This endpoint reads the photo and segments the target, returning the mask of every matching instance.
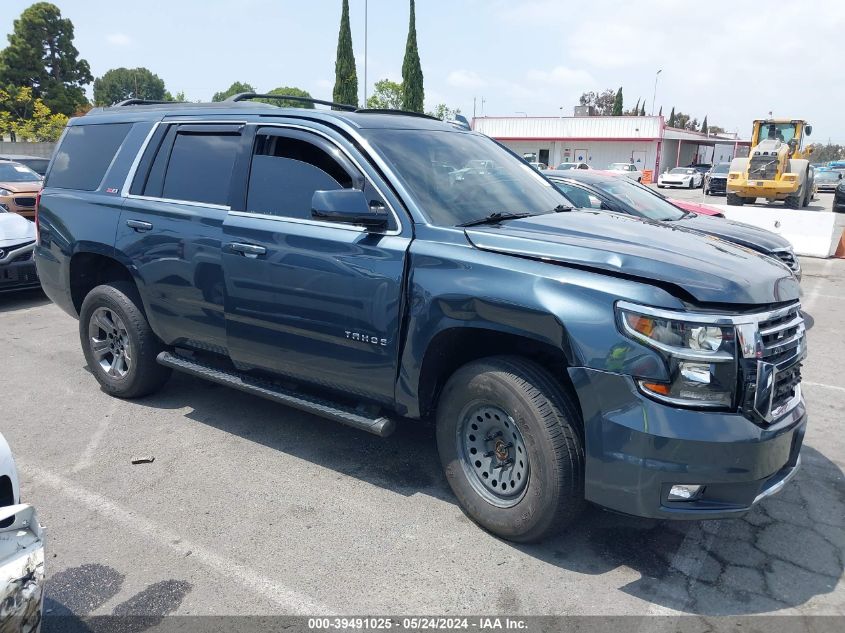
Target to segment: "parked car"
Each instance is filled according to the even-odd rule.
[[[623,175],[638,182],[642,182],[642,171],[638,169],[636,165],[632,163],[613,163],[608,166],[607,171]]]
[[[818,191],[827,192],[833,192],[843,180],[843,174],[841,171],[830,169],[815,170],[815,180]]]
[[[21,503],[21,498],[18,472],[9,446],[4,437],[0,434],[0,606],[0,630],[38,633],[41,623],[45,585],[44,531],[38,520],[36,510],[30,505]]]
[[[41,176],[45,176],[49,163],[50,159],[48,158],[24,155],[10,154],[0,155],[0,161],[9,161],[18,163],[27,166]]]
[[[540,162],[532,161],[533,162],[529,162],[529,165],[538,170],[543,171],[548,169],[548,165],[544,163]]]
[[[702,174],[694,168],[686,167],[676,167],[667,172],[661,173],[658,177],[657,188],[674,187],[696,188],[702,185],[703,178]]]
[[[725,216],[721,210],[713,206],[705,204],[692,202],[688,200],[667,197],[666,200],[675,206],[683,210],[701,215],[724,218]]]
[[[833,212],[845,213],[845,179],[837,187],[834,193],[834,198],[832,208]]]
[[[703,190],[705,195],[726,195],[726,186],[730,165],[730,163],[719,163],[711,168],[704,176]]]
[[[580,206],[582,202],[589,202],[591,207],[667,223],[672,226],[697,231],[726,240],[780,260],[800,281],[801,275],[800,263],[790,243],[780,236],[764,229],[718,217],[711,217],[679,208],[676,201],[669,201],[661,194],[645,186],[614,175],[595,172],[569,172],[547,172],[548,177],[568,198]]]
[[[155,392],[175,369],[381,435],[389,434],[398,421],[434,420],[440,462],[456,498],[468,516],[500,538],[536,542],[576,520],[586,500],[623,513],[667,519],[734,518],[779,489],[797,472],[807,416],[800,389],[800,367],[806,351],[799,283],[784,265],[749,249],[662,222],[591,210],[572,210],[551,182],[516,155],[483,135],[415,114],[284,108],[250,101],[249,93],[215,104],[126,105],[94,110],[70,121],[47,177],[38,210],[39,240],[35,257],[45,291],[56,304],[79,320],[80,344],[93,376],[107,393],[127,399]],[[496,170],[455,180],[433,164],[466,165],[472,160],[490,160]]]
[[[10,211],[32,219],[35,213],[36,197],[42,186],[42,180],[40,176],[29,168],[21,164],[12,162],[0,162],[0,210]]]
[[[36,236],[36,232],[34,223],[16,214],[0,209],[0,293],[40,287],[33,258]]]
[[[712,169],[713,165],[708,163],[693,163],[687,166],[694,169],[701,174],[703,178],[706,173]]]
[[[564,162],[557,165],[556,170],[562,171],[572,169],[592,169],[587,163],[579,162]]]

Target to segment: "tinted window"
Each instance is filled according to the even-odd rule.
[[[315,191],[352,188],[353,184],[351,176],[324,150],[303,140],[273,135],[259,135],[256,140],[256,146],[251,168],[247,197],[246,210],[293,218],[310,219],[312,198]]]
[[[49,176],[48,186],[91,191],[97,189],[117,151],[131,128],[131,123],[115,124],[81,125],[69,127],[56,154]]]
[[[685,216],[685,212],[668,202],[663,196],[640,184],[636,183],[626,177],[624,178],[608,178],[594,183],[595,188],[603,192],[609,197],[626,206],[631,213],[654,220],[667,221],[677,220]]]
[[[161,196],[168,199],[198,202],[221,205],[227,205],[232,172],[241,137],[237,134],[178,133],[175,138],[164,179]]]
[[[585,190],[571,184],[553,180],[557,188],[572,202],[574,206],[581,208],[592,208],[596,206],[591,199],[590,194]]]

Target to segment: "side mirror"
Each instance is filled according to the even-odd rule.
[[[363,226],[369,229],[384,229],[388,223],[388,215],[384,206],[371,206],[363,192],[359,190],[347,189],[315,191],[312,198],[312,217],[317,220]]]
[[[812,133],[812,125],[805,125],[804,130],[805,134],[809,137]]]

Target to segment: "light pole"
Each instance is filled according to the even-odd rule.
[[[528,116],[527,112],[520,111],[516,111],[515,114],[519,114],[527,118]]]
[[[658,69],[655,76],[655,80],[654,87],[652,104],[651,115],[655,114],[654,113],[654,110],[656,98],[656,92],[659,74],[662,73],[662,69]]]
[[[364,32],[365,30],[364,39],[364,106],[366,109],[367,95],[367,54],[368,32],[368,0],[364,0]]]

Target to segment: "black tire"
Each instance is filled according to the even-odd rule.
[[[690,180],[689,189],[694,189],[695,187],[694,183],[694,179],[692,177]]]
[[[784,199],[784,203],[787,208],[792,209],[798,209],[801,207],[804,196],[803,190],[799,190],[797,194],[789,196]]]
[[[437,410],[437,440],[439,455],[449,483],[465,513],[481,527],[502,538],[519,542],[536,542],[560,530],[576,518],[584,506],[584,451],[580,431],[583,427],[578,409],[570,397],[542,367],[526,359],[502,356],[478,360],[461,367],[448,380],[439,399]],[[486,499],[476,490],[481,480],[462,456],[460,433],[467,415],[473,421],[473,407],[492,406],[505,411],[520,434],[529,468],[521,497],[508,507],[499,507]],[[505,469],[494,472],[505,474]],[[512,436],[516,442],[517,430]]]
[[[85,297],[80,311],[79,332],[84,355],[91,371],[104,390],[111,395],[122,398],[136,398],[146,396],[160,389],[171,375],[171,370],[156,363],[156,357],[165,347],[151,329],[143,312],[137,290],[131,282],[114,282],[96,287]],[[117,346],[118,331],[120,330],[121,348],[130,359],[120,366],[126,367],[125,375],[118,375],[119,369],[111,374],[102,363],[114,366],[118,355],[108,350],[99,358],[94,350],[95,338],[102,336],[100,346],[113,341]],[[107,330],[98,326],[97,337],[91,337],[92,320],[97,315],[108,315],[111,322],[116,324],[114,335],[108,336]]]
[[[728,192],[726,195],[726,201],[728,205],[733,206],[741,206],[745,203],[745,199],[743,197],[733,193]]]

